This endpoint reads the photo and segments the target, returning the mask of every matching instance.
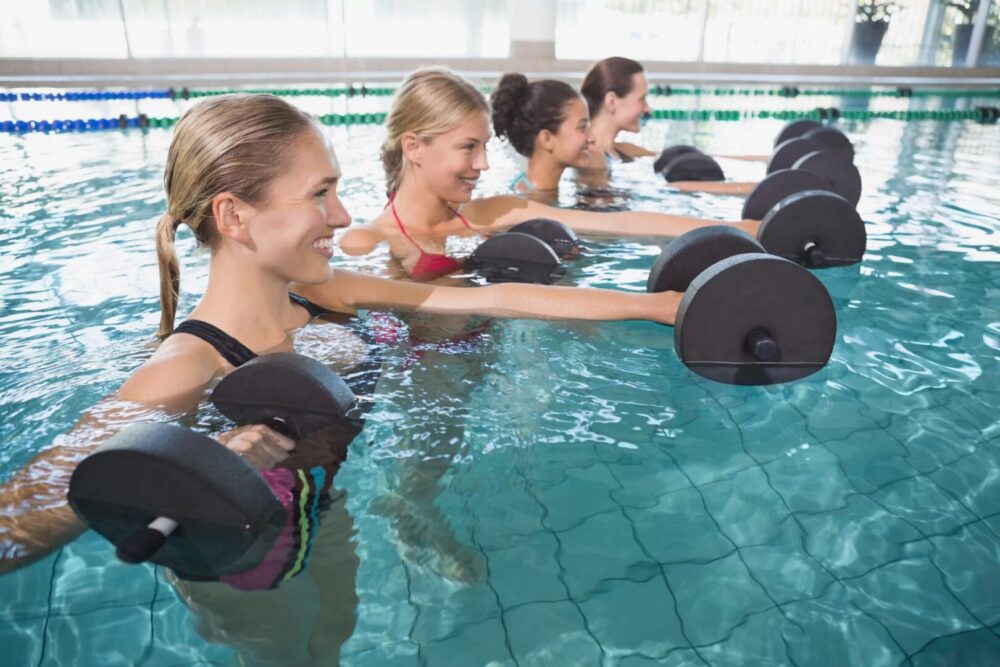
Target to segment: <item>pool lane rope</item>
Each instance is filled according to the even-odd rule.
[[[1000,107],[977,107],[963,110],[910,110],[882,111],[823,108],[804,110],[702,110],[657,109],[651,112],[651,118],[659,120],[698,121],[737,121],[749,119],[772,119],[786,121],[798,119],[829,120],[860,120],[887,119],[905,121],[975,121],[994,125],[1000,118]],[[170,128],[178,121],[179,117],[152,117],[142,114],[132,117],[123,114],[115,118],[103,118],[18,121],[9,120],[0,122],[0,133],[17,134],[36,132],[51,133],[84,132],[136,128]],[[320,114],[316,119],[326,126],[379,124],[385,121],[386,113]]]
[[[9,92],[0,92],[0,102],[49,101],[91,101],[157,99],[184,100],[235,93],[263,93],[286,97],[308,96],[323,97],[380,97],[393,95],[396,89],[392,87],[351,86],[327,88],[234,89],[216,89],[194,90],[184,87],[179,89],[115,91],[70,91],[54,93],[44,93],[23,91]],[[727,96],[782,97],[819,96],[921,98],[935,97],[948,98],[1000,98],[1000,89],[915,89],[908,87],[900,87],[889,89],[801,89],[796,86],[785,86],[778,88],[677,87],[666,85],[653,85],[650,89],[651,96]]]

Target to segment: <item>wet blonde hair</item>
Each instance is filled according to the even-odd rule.
[[[382,147],[381,156],[386,178],[387,194],[391,195],[399,187],[403,166],[401,138],[404,133],[413,132],[424,141],[428,141],[455,128],[466,120],[474,111],[489,114],[489,105],[485,97],[472,82],[451,70],[439,68],[424,68],[411,73],[397,90],[386,120],[387,137]]]
[[[157,224],[156,241],[160,278],[161,319],[157,336],[164,338],[173,332],[179,292],[179,266],[174,246],[177,228],[183,223],[191,228],[199,246],[214,248],[218,240],[212,209],[212,200],[219,193],[230,192],[251,204],[266,203],[270,184],[286,170],[299,141],[310,132],[318,131],[318,126],[312,117],[278,97],[259,94],[231,94],[205,99],[192,106],[177,123],[168,152],[164,178],[168,209]]]

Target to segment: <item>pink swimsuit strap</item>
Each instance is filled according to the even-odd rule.
[[[419,252],[418,258],[409,272],[409,276],[414,280],[422,282],[435,279],[461,270],[465,267],[463,262],[442,253],[431,253],[424,250],[407,232],[397,212],[394,201],[394,197],[390,197],[389,201],[386,206],[391,208],[395,220],[401,232]],[[460,214],[454,212],[471,231],[472,227]]]
[[[424,251],[407,232],[399,216],[395,206],[395,198],[396,194],[394,191],[389,197],[387,203],[384,208],[390,208],[398,227],[403,234],[421,253],[427,254],[431,254]],[[450,208],[448,209],[471,231],[475,231],[465,217],[461,215],[458,211]]]

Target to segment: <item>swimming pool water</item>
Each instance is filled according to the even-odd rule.
[[[408,341],[388,344],[374,410],[338,477],[357,534],[357,627],[341,651],[345,665],[613,664],[618,665],[994,665],[1000,655],[1000,451],[998,363],[1000,352],[1000,134],[994,125],[878,122],[847,125],[866,186],[859,209],[868,223],[869,249],[861,265],[817,272],[834,297],[840,324],[831,364],[806,380],[774,387],[736,387],[703,381],[675,359],[671,329],[648,323],[489,321],[483,334],[456,346],[428,346],[416,355]],[[170,132],[0,136],[0,480],[72,426],[83,410],[109,392],[149,353],[159,313],[152,228],[163,207],[161,175]],[[0,579],[0,638],[5,664],[230,664],[235,653],[198,635],[195,621],[159,568],[121,566],[103,541],[90,533],[44,561]],[[561,282],[639,291],[662,242],[591,238]],[[329,128],[345,173],[341,196],[356,219],[370,219],[384,204],[376,127]],[[779,125],[768,120],[739,123],[649,123],[641,143],[692,142],[717,153],[765,153]],[[614,176],[632,207],[735,219],[742,200],[668,193],[645,163],[619,167]],[[204,283],[206,260],[181,233],[182,309],[190,308]],[[519,168],[508,150],[496,147],[478,193],[503,193]],[[724,162],[736,179],[760,177],[762,164]],[[376,270],[384,256],[357,263]]]

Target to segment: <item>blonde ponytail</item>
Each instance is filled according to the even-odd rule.
[[[173,331],[179,292],[179,265],[174,246],[177,228],[180,224],[168,213],[161,216],[156,226],[156,245],[160,279],[160,292],[161,314],[159,328],[157,334],[161,340],[169,336]]]

